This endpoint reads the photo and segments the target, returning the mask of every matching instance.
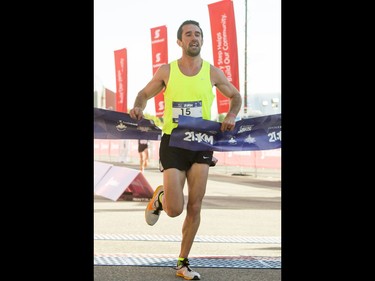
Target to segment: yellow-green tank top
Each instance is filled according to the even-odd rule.
[[[210,78],[210,63],[203,60],[201,71],[194,76],[186,76],[180,71],[177,60],[170,62],[170,73],[168,83],[164,95],[164,102],[165,106],[164,111],[164,118],[163,133],[171,134],[172,130],[178,126],[178,116],[182,115],[194,117],[200,117],[207,120],[211,120],[211,108],[215,96],[212,90],[212,86]]]

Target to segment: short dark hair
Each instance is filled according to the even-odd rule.
[[[193,20],[187,20],[183,22],[180,26],[177,32],[177,38],[180,40],[182,40],[182,29],[184,25],[192,24],[197,26],[198,27],[199,27],[201,34],[203,40],[203,32],[198,22]]]

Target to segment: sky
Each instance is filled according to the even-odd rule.
[[[114,51],[125,48],[127,49],[128,64],[128,107],[131,108],[137,94],[148,82],[152,77],[151,28],[166,25],[168,34],[168,57],[169,61],[180,58],[182,53],[181,49],[177,44],[177,29],[182,22],[189,19],[198,21],[204,33],[204,41],[201,52],[201,57],[213,64],[213,58],[208,5],[220,1],[210,0],[191,0],[187,1],[173,0],[138,0],[134,1],[116,0],[94,0],[94,90],[104,87],[116,93],[116,85]],[[247,0],[247,95],[250,102],[252,96],[266,94],[280,96],[281,92],[281,0]],[[245,44],[245,6],[246,0],[233,0],[236,25],[240,80],[240,94],[244,94]],[[144,112],[155,114],[153,102],[149,101]],[[250,109],[253,105],[247,104]]]

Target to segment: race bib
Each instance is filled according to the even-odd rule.
[[[187,116],[192,117],[197,117],[202,118],[202,101],[194,101],[192,102],[173,102],[172,105],[172,119],[174,123],[178,123],[178,119],[179,115]]]

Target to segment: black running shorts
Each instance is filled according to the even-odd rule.
[[[160,171],[170,168],[176,168],[182,171],[187,171],[191,167],[193,163],[205,163],[212,166],[212,161],[213,151],[193,151],[181,148],[169,146],[170,135],[166,134],[163,134],[160,145],[159,153]]]
[[[148,145],[146,144],[139,144],[138,148],[138,152],[140,153],[144,151],[148,148]]]

